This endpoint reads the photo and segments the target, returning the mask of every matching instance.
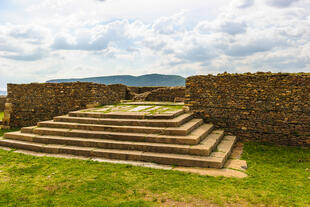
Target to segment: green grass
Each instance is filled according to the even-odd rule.
[[[4,133],[9,132],[17,131],[21,129],[15,128],[17,129],[0,129],[0,137],[2,137]]]
[[[0,112],[0,122],[2,120],[4,116],[4,112]]]
[[[102,163],[91,161],[62,159],[58,158],[36,157],[0,150],[0,206],[124,206],[171,206],[175,205],[182,206],[186,203],[191,206],[206,206],[210,204],[216,204],[220,206],[310,206],[310,159],[310,150],[290,147],[278,147],[246,142],[244,150],[243,157],[248,163],[248,177],[243,179],[218,177],[211,177],[174,171],[170,171],[131,166],[127,165]]]

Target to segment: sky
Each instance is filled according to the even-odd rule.
[[[187,77],[193,75],[222,73],[226,71],[232,73],[254,72],[261,71],[284,72],[310,72],[310,0],[172,0],[0,0],[0,89],[5,90],[7,83],[17,83],[44,82],[50,79],[87,77],[113,75],[138,75],[154,73],[167,74],[175,74]]]

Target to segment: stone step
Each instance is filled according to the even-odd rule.
[[[178,144],[184,144],[193,145],[198,144],[202,140],[211,132],[213,128],[213,124],[204,124],[194,130],[189,134],[185,136],[179,136],[163,135],[144,133],[134,133],[122,132],[100,131],[87,130],[73,129],[57,128],[37,127],[28,127],[22,128],[21,133],[33,133],[39,135],[50,135],[54,136],[75,137],[85,138],[106,139],[110,139],[122,141],[126,141],[149,142],[157,143]]]
[[[173,112],[164,113],[160,114],[147,114],[144,112],[112,112],[106,113],[98,112],[94,112],[82,110],[71,112],[69,114],[70,117],[81,117],[100,118],[106,118],[125,119],[172,119],[181,115],[184,114],[184,111],[185,110],[181,109]]]
[[[163,127],[177,127],[187,122],[193,118],[193,113],[185,113],[175,118],[166,120],[146,119],[123,119],[103,118],[81,117],[72,117],[67,115],[63,116],[59,116],[54,118],[54,121],[59,122],[72,122],[76,123],[93,124],[109,125],[130,126],[142,126]]]
[[[155,134],[168,135],[179,135],[183,136],[187,135],[197,128],[203,124],[203,119],[193,119],[182,125],[178,127],[169,127],[165,128],[159,127],[137,126],[130,126],[110,125],[94,124],[70,122],[59,122],[59,119],[55,119],[58,121],[44,121],[38,123],[38,127],[58,128],[77,129],[85,130],[100,131],[120,132],[137,133]],[[65,121],[65,119],[60,119],[60,121]],[[25,132],[25,130],[23,127],[22,131]],[[71,119],[66,121],[72,121]]]
[[[208,156],[213,150],[217,145],[224,135],[223,131],[217,130],[207,136],[200,144],[196,145],[165,144],[161,143],[138,142],[128,141],[123,141],[103,139],[95,139],[72,137],[50,136],[40,136],[35,134],[31,134],[18,132],[14,132],[6,133],[4,137],[7,139],[12,139],[22,141],[34,142],[39,143],[50,144],[69,145],[74,146],[91,147],[109,149],[134,150],[146,152],[172,153],[177,154],[186,154],[202,156]]]
[[[225,136],[218,146],[216,152],[212,152],[209,156],[196,156],[192,155],[170,154],[165,153],[145,152],[140,151],[108,149],[102,149],[87,147],[68,146],[64,145],[47,144],[43,144],[35,142],[20,141],[16,140],[4,139],[0,139],[0,145],[2,146],[19,149],[29,150],[38,152],[60,154],[69,154],[81,156],[94,157],[102,157],[107,159],[126,160],[152,162],[161,164],[181,166],[196,167],[205,167],[222,168],[227,158],[231,152],[233,145],[236,141],[236,137],[232,136]]]

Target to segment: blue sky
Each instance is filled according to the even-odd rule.
[[[219,0],[215,1],[197,0],[107,0],[103,1],[95,0],[0,0],[0,89],[5,89],[7,82],[16,83],[43,82],[49,79],[99,76],[123,74],[139,75],[149,73],[178,74],[186,77],[191,75],[228,72],[237,73],[262,71],[285,72],[309,72],[310,66],[310,0]]]

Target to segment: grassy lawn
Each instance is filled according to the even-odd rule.
[[[0,112],[0,120],[2,120],[4,116],[4,112]]]
[[[243,158],[247,160],[249,168],[247,172],[249,176],[243,179],[218,177],[211,177],[174,171],[161,170],[118,164],[111,164],[80,160],[71,160],[59,158],[36,157],[0,150],[0,206],[116,206],[129,207],[140,206],[207,206],[212,203],[221,206],[310,206],[310,150],[288,147],[276,147],[253,143],[245,143]]]

